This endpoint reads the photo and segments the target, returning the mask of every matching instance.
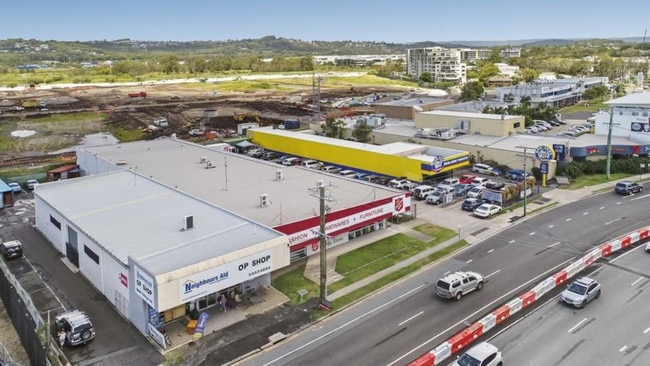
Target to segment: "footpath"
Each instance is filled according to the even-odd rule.
[[[503,213],[489,220],[468,220],[469,213],[461,210],[457,204],[447,209],[415,201],[416,219],[399,224],[392,224],[387,229],[371,233],[342,246],[332,248],[328,252],[327,265],[328,283],[333,283],[343,277],[334,271],[338,256],[395,234],[400,233],[425,241],[433,238],[412,229],[421,224],[428,223],[458,231],[459,235],[379,272],[328,295],[328,300],[332,301],[353,292],[440,250],[462,239],[466,240],[469,244],[475,244],[525,219],[523,206],[509,212]],[[251,316],[240,322],[215,332],[206,337],[212,341],[199,345],[195,356],[185,360],[184,365],[224,365],[245,364],[247,358],[298,332],[312,324],[309,314],[319,300],[314,299],[298,306],[284,304],[264,313]],[[591,195],[607,191],[612,192],[617,180],[602,184],[573,190],[557,188],[550,189],[538,197],[527,202],[527,217],[573,202]],[[316,283],[320,282],[320,256],[313,256],[308,259],[304,275]],[[624,180],[640,181],[648,179],[647,175],[628,177]]]

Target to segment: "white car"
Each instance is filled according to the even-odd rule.
[[[498,349],[498,348],[487,342],[482,342],[469,349],[454,362],[451,366],[499,366],[503,364],[503,359],[502,354]]]
[[[13,193],[20,193],[22,190],[21,185],[15,182],[11,182],[7,184],[11,189]]]
[[[480,217],[484,218],[488,218],[495,214],[497,214],[501,212],[501,207],[493,204],[482,204],[481,206],[477,207],[474,211],[474,215]]]
[[[650,243],[648,243],[645,248],[645,251],[648,253],[650,253]]]
[[[466,195],[467,198],[480,198],[482,195],[484,188],[483,186],[475,186],[469,190]]]

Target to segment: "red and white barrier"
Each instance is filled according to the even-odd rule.
[[[504,304],[476,322],[409,364],[409,366],[433,366],[438,365],[444,360],[466,348],[484,333],[508,319],[512,315],[529,306],[545,294],[561,285],[600,258],[606,257],[619,250],[624,249],[635,243],[650,238],[650,227],[642,228],[601,245],[589,251],[582,257],[538,284],[530,290]]]

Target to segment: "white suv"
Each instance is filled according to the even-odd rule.
[[[452,366],[502,366],[503,362],[502,354],[498,349],[498,348],[491,344],[486,342],[482,342],[469,349],[452,364]]]
[[[437,295],[444,298],[459,300],[466,294],[473,291],[482,289],[484,282],[484,277],[479,273],[468,271],[456,271],[458,272],[448,274],[437,281],[435,290]]]
[[[87,343],[96,337],[93,325],[88,316],[85,312],[78,310],[71,310],[56,316],[55,321],[58,330],[63,330],[66,334],[66,344],[73,346]]]

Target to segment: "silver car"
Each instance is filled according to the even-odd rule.
[[[482,289],[484,282],[484,277],[479,273],[467,271],[463,272],[459,271],[457,272],[448,274],[437,281],[435,290],[437,295],[444,298],[459,300],[466,294],[473,291]]]
[[[583,277],[578,279],[569,285],[566,290],[563,291],[560,296],[560,300],[577,308],[582,308],[590,301],[601,296],[601,285],[594,279],[587,277]]]

